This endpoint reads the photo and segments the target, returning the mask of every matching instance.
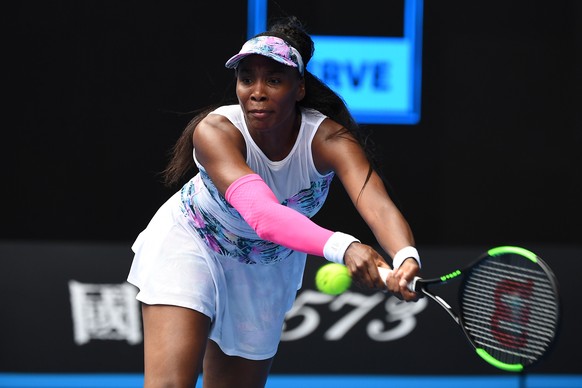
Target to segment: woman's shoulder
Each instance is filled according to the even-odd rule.
[[[318,134],[329,131],[335,122],[327,116],[319,111],[315,109],[301,107],[302,119],[308,132],[312,133],[313,137],[316,133]]]
[[[202,119],[201,124],[211,126],[221,126],[225,124],[231,124],[240,129],[242,124],[243,118],[242,110],[238,104],[233,105],[227,105],[221,106],[211,111]]]
[[[328,140],[335,135],[345,132],[345,128],[334,120],[320,113],[320,114],[316,116],[311,116],[317,119],[316,137],[323,139]]]
[[[218,107],[210,112],[209,114],[215,114],[228,117],[242,114],[242,110],[239,104],[234,104],[230,105],[223,105]]]
[[[220,136],[220,134],[231,136],[234,135],[238,137],[241,135],[240,130],[237,124],[243,119],[237,115],[235,108],[239,105],[234,105],[230,106],[222,106],[209,112],[199,123],[194,131],[194,135],[199,137],[204,136]]]
[[[300,109],[304,118],[314,119],[318,119],[325,118],[328,117],[319,111],[313,108],[301,107]]]
[[[241,131],[237,128],[235,123],[228,116],[212,111],[202,119],[193,132],[193,145],[196,150],[196,156],[201,162],[202,158],[201,155],[212,153],[216,151],[221,152],[227,150],[229,146],[236,147],[231,150],[238,149],[244,151],[245,142]]]

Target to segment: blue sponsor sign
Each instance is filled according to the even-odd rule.
[[[308,65],[308,69],[342,97],[359,123],[374,124],[416,124],[420,121],[422,20],[423,0],[405,0],[403,21],[404,29],[402,37],[316,35],[312,36],[316,49],[314,56]],[[266,29],[266,0],[249,0],[248,29],[247,33],[250,37]]]

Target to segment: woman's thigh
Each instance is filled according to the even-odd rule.
[[[210,324],[210,318],[202,313],[187,308],[165,305],[144,305],[142,309],[144,332],[145,372],[144,387],[158,387],[162,386],[183,387],[193,387],[200,372],[206,347]]]
[[[266,384],[273,358],[262,360],[251,360],[236,356],[229,356],[224,353],[213,340],[209,340],[207,344],[203,367],[203,381],[204,388],[263,388]]]

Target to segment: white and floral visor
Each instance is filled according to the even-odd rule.
[[[255,54],[265,56],[285,65],[297,68],[300,74],[303,75],[304,71],[304,66],[302,58],[298,51],[283,39],[271,36],[258,36],[247,41],[242,47],[239,53],[230,58],[226,63],[224,67],[231,68],[236,68],[241,60],[250,55]]]

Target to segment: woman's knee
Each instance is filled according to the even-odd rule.
[[[262,360],[252,360],[239,357],[226,355],[215,342],[209,340],[208,343],[204,360],[203,373],[204,387],[225,388],[237,387],[244,388],[260,388],[264,387],[267,381],[273,358]]]
[[[205,351],[210,325],[210,318],[193,310],[175,306],[157,305],[143,306],[144,340],[144,351],[145,377],[144,386],[149,387],[193,387],[200,372]]]

